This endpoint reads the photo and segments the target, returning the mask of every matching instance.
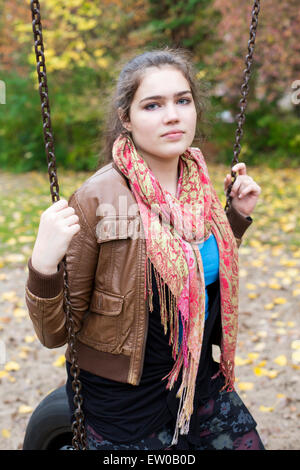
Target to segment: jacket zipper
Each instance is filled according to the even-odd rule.
[[[142,375],[144,364],[146,346],[148,333],[149,319],[149,301],[148,290],[147,279],[146,282],[146,293],[147,293],[146,297],[146,301],[144,302],[145,308],[144,316],[145,320],[145,330],[143,347],[142,351],[142,355],[140,365],[140,371],[139,375],[137,379],[137,386],[139,383]],[[143,247],[143,248],[144,260],[145,258],[145,247]],[[144,265],[145,267],[145,262]]]

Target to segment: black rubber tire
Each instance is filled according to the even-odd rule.
[[[56,389],[44,398],[33,412],[27,426],[23,444],[23,450],[58,450],[63,448],[72,450],[72,435],[70,418],[70,414],[65,385]]]

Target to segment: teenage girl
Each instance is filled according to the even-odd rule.
[[[30,316],[39,339],[48,348],[60,347],[67,342],[63,296],[63,258],[66,253],[71,306],[77,337],[76,347],[78,355],[88,449],[188,449],[192,450],[215,449],[251,450],[264,448],[256,429],[256,423],[234,388],[234,360],[237,337],[238,307],[238,251],[244,232],[252,222],[251,216],[262,188],[247,174],[245,163],[240,162],[233,167],[237,177],[231,192],[232,199],[231,208],[225,213],[211,182],[204,156],[199,148],[192,146],[200,129],[203,112],[201,87],[187,51],[165,48],[144,53],[134,57],[124,66],[118,78],[108,119],[106,149],[110,161],[95,172],[68,200],[61,199],[42,212],[36,242],[28,264],[29,272],[26,288],[26,300]],[[69,346],[66,351],[67,387],[71,418],[74,411]],[[220,359],[213,358],[212,344],[220,347]],[[228,174],[224,181],[224,192],[232,179]]]

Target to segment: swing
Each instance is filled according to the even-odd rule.
[[[37,66],[37,70],[41,103],[44,140],[48,165],[48,171],[50,183],[50,191],[53,203],[59,200],[59,190],[54,149],[54,143],[51,124],[45,59],[42,32],[42,28],[40,10],[40,5],[38,0],[31,0],[32,23]],[[74,403],[76,408],[74,413],[75,419],[71,426],[71,431],[73,435],[72,442],[72,447],[76,450],[86,450],[86,438],[84,424],[84,416],[82,408],[83,398],[81,394],[81,383],[79,377],[80,370],[78,364],[76,346],[76,339],[74,331],[74,324],[71,313],[71,305],[69,295],[68,279],[66,261],[66,255],[62,260],[64,268],[64,302],[68,335],[68,342],[70,347],[71,357],[71,372],[73,379],[72,386],[74,393]],[[247,96],[249,91],[249,87],[248,83],[250,79],[259,13],[260,9],[260,0],[255,0],[253,5],[251,22],[250,27],[250,38],[248,42],[248,53],[245,60],[246,68],[243,72],[243,82],[241,87],[240,112],[237,116],[237,127],[235,135],[234,154],[231,164],[231,168],[238,162],[238,158],[241,148],[240,142],[243,135],[243,127],[245,120],[245,112],[247,104]],[[231,199],[230,195],[231,189],[236,179],[236,172],[231,170],[232,181],[229,185],[226,192],[226,198],[225,213],[231,206]],[[56,396],[58,401],[63,402],[63,406],[68,406],[63,395],[62,387],[51,394],[53,400]],[[43,405],[44,399],[36,410]],[[63,431],[66,433],[66,426]],[[30,427],[34,426],[33,422]],[[26,448],[25,444],[22,449]],[[24,442],[26,442],[26,435]]]

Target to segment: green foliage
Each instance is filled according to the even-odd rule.
[[[258,165],[261,163],[265,164],[274,169],[286,166],[292,168],[296,168],[300,166],[300,142],[299,119],[294,113],[281,111],[275,106],[264,102],[260,102],[255,110],[246,112],[246,120],[244,126],[244,132],[241,141],[241,152],[239,156],[239,161],[244,161],[249,165]],[[212,141],[216,143],[219,151],[216,157],[217,161],[229,164],[233,157],[233,147],[235,140],[236,123],[228,123],[218,119],[214,124],[211,137]]]
[[[79,170],[88,171],[95,168],[98,159],[99,145],[99,129],[101,125],[101,113],[96,106],[91,105],[92,98],[89,93],[97,86],[93,83],[90,71],[86,69],[80,82],[76,73],[74,73],[72,83],[61,85],[55,84],[50,74],[48,78],[49,99],[51,114],[51,122],[54,140],[54,150],[58,166]],[[1,106],[0,125],[0,164],[1,168],[19,173],[25,171],[45,169],[47,162],[43,134],[40,97],[38,92],[33,86],[32,80],[27,77],[23,78],[8,73],[3,77],[6,84],[6,104]]]
[[[220,16],[218,12],[212,8],[212,0],[182,0],[175,2],[168,0],[148,0],[149,7],[148,12],[149,20],[147,26],[152,30],[152,36],[149,41],[149,46],[154,47],[158,47],[166,43],[176,47],[179,46],[187,48],[193,52],[199,59],[203,53],[205,48],[211,52],[216,41],[214,30],[218,23]]]
[[[74,0],[63,4],[58,0],[46,0],[42,6],[49,96],[57,166],[78,171],[93,171],[98,164],[107,108],[107,96],[113,85],[119,59],[131,58],[134,52],[168,45],[172,47],[183,46],[191,51],[199,77],[212,85],[210,115],[203,117],[212,124],[208,130],[209,140],[216,148],[216,160],[229,165],[232,159],[236,124],[222,121],[218,116],[223,110],[232,109],[238,98],[243,66],[236,58],[239,45],[246,46],[246,40],[241,41],[241,32],[248,35],[248,16],[226,1],[226,8],[221,0],[182,0],[175,2],[168,0],[114,0],[110,2],[105,0],[96,6],[95,2]],[[5,22],[0,20],[0,30],[4,38],[0,43],[0,79],[6,83],[6,105],[0,105],[0,167],[9,171],[20,172],[35,170],[44,171],[47,163],[43,138],[40,97],[37,86],[37,80],[30,14],[24,22],[24,4],[19,2],[4,2],[0,0],[0,8],[4,9]],[[261,68],[257,61],[250,85],[249,105],[247,110],[239,160],[255,165],[263,162],[274,168],[285,165],[295,168],[300,165],[300,145],[299,116],[292,112],[284,113],[263,93],[274,79],[264,75],[266,67]],[[227,91],[222,99],[213,95],[213,86],[222,84]],[[261,21],[260,34],[267,35],[268,30]],[[261,52],[268,56],[268,47],[260,43]],[[275,67],[288,69],[284,63],[275,62]],[[296,58],[294,42],[289,49]],[[264,96],[264,100],[258,101],[256,95]],[[255,80],[256,73],[261,79]],[[268,57],[262,59],[268,63]]]

